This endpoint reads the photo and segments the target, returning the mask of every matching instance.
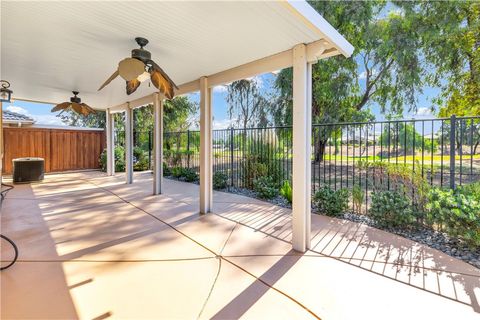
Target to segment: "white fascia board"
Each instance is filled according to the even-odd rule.
[[[354,51],[354,47],[327,21],[312,7],[305,1],[291,0],[287,0],[283,3],[294,13],[308,26],[318,32],[320,36],[328,41],[333,45],[346,57],[350,57]]]

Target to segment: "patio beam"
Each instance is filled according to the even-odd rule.
[[[292,200],[292,245],[294,250],[304,252],[310,247],[311,211],[310,199],[311,189],[311,178],[310,174],[311,158],[311,72],[311,64],[307,58],[307,47],[303,44],[299,44],[293,48],[293,146],[292,187],[293,191]]]
[[[131,184],[133,181],[133,109],[129,107],[129,103],[127,103],[127,107],[125,110],[125,158],[126,158],[125,162],[126,166],[125,170],[126,174],[126,184]]]
[[[153,163],[153,195],[162,194],[163,172],[163,96],[155,92],[154,97],[154,135],[153,139],[154,143],[153,151],[154,156]]]
[[[212,88],[209,88],[208,83],[208,77],[203,77],[199,79],[200,95],[200,214],[205,214],[211,212],[213,200],[212,195],[213,190],[212,177],[212,115],[211,98]]]
[[[106,133],[107,155],[107,176],[111,176],[115,175],[115,156],[114,148],[115,150],[114,125],[114,121],[113,114],[110,113],[109,107],[106,111]]]
[[[144,106],[145,105],[152,104],[154,101],[156,92],[143,97],[117,105],[110,108],[110,112],[113,113],[120,113],[124,111],[127,107],[132,109]]]
[[[262,74],[279,70],[293,66],[293,48],[261,59],[260,59],[208,76],[208,87],[211,88],[220,85],[224,85],[234,81],[251,77]],[[338,54],[338,50],[325,40],[322,39],[305,45],[307,52],[307,61],[314,63],[321,59]],[[190,81],[179,86],[179,90],[176,91],[176,95],[182,95],[201,90],[200,87],[199,81]]]

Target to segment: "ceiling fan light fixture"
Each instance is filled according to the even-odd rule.
[[[137,59],[133,58],[126,58],[119,62],[118,66],[118,70],[119,74],[124,80],[129,81],[136,79],[145,72],[145,64],[141,61]]]
[[[126,82],[126,94],[129,95],[136,91],[142,82],[150,79],[154,87],[168,99],[172,99],[175,94],[175,89],[179,89],[170,78],[151,58],[151,53],[143,48],[148,44],[148,40],[141,37],[134,38],[140,47],[140,48],[131,50],[131,57],[124,59],[119,62],[117,70],[101,85],[98,91],[102,90],[106,86],[118,76],[120,75]]]
[[[149,79],[150,79],[150,73],[146,71],[145,70],[142,74],[137,77],[137,81],[138,80],[141,82],[143,82]]]

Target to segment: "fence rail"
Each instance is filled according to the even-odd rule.
[[[365,164],[380,163],[408,167],[412,173],[421,175],[432,185],[454,188],[456,186],[480,180],[480,117],[452,117],[450,118],[399,120],[387,120],[383,121],[316,124],[312,126],[312,192],[317,191],[322,185],[327,185],[334,189],[360,187],[364,189],[366,208],[368,208],[370,194],[380,184],[389,181],[378,181],[369,170],[365,170]],[[251,188],[253,179],[258,175],[267,174],[273,177],[278,184],[291,178],[292,168],[292,126],[251,128],[242,129],[234,128],[213,130],[213,160],[214,172],[227,173],[229,186],[239,188]],[[164,137],[164,156],[167,166],[190,168],[199,172],[200,131],[184,131],[182,132],[165,132]],[[134,132],[134,144],[148,154],[150,168],[151,162],[152,136],[151,132]],[[117,132],[117,142],[123,145],[123,132]]]

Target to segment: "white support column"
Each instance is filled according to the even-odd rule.
[[[114,120],[112,112],[111,114],[109,107],[106,111],[106,133],[107,155],[107,176],[111,176],[115,175],[115,155],[114,148],[115,150],[114,133]]]
[[[125,157],[126,183],[130,185],[133,181],[133,111],[130,107],[128,103],[125,112]]]
[[[311,249],[311,196],[312,187],[311,182],[312,176],[311,171],[312,165],[311,161],[312,157],[312,89],[312,80],[312,71],[313,63],[309,62],[307,65],[307,108],[306,131],[307,135],[306,152],[306,167],[307,171],[306,176],[306,200],[307,204],[306,219],[306,249]]]
[[[153,163],[153,195],[162,194],[163,174],[163,97],[157,93],[154,96],[154,132],[153,143],[154,141],[153,152],[154,156]]]
[[[212,118],[211,95],[212,89],[208,87],[208,80],[205,76],[200,79],[200,213],[203,214],[211,212],[213,200],[212,195],[213,195],[212,188],[213,190],[212,177]]]
[[[0,103],[0,184],[1,184],[3,177],[3,163],[4,151],[3,132],[3,106],[1,100]]]
[[[304,44],[299,44],[293,48],[293,150],[292,183],[293,192],[292,211],[292,227],[293,231],[292,236],[292,245],[294,250],[304,252],[310,247],[310,229],[311,209],[310,205],[311,189],[311,104],[311,65],[307,62],[306,47]]]

